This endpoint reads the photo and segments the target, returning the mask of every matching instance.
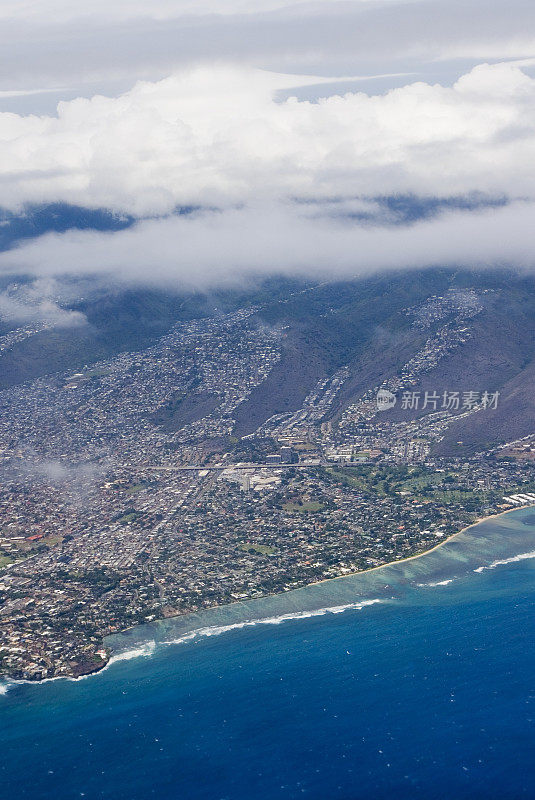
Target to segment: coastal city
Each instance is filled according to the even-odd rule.
[[[0,0],[0,600],[0,800],[535,800],[535,243],[535,3],[528,0],[151,0]]]
[[[454,419],[483,413],[500,399],[485,386],[470,391],[416,392],[422,377],[470,338],[472,322],[481,311],[483,298],[473,289],[430,298],[421,306],[405,310],[414,327],[428,334],[420,351],[395,373],[345,404],[340,400],[352,374],[347,364],[312,385],[300,408],[268,417],[252,432],[236,436],[236,411],[263,384],[281,358],[286,327],[259,323],[257,305],[216,317],[178,323],[155,344],[143,350],[123,353],[74,373],[53,374],[0,392],[0,670],[4,676],[27,680],[80,675],[101,669],[111,657],[103,638],[134,625],[291,589],[412,556],[430,549],[479,518],[535,502],[535,436],[460,458],[438,456],[432,451]],[[416,413],[406,418],[388,417],[378,399],[383,396],[409,411],[408,396]]]

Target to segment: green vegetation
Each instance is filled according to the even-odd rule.
[[[331,479],[344,485],[356,488],[365,493],[371,493],[377,496],[385,496],[395,494],[401,491],[412,492],[411,481],[420,478],[420,467],[410,469],[405,465],[382,465],[378,466],[368,465],[352,465],[343,467],[337,466],[327,468],[325,472]]]
[[[238,545],[238,549],[251,553],[255,553],[263,555],[272,555],[278,553],[278,551],[276,548],[265,545],[254,543],[249,542],[245,542]]]
[[[132,508],[127,508],[123,514],[118,517],[114,520],[122,524],[127,524],[131,522],[136,521],[140,518],[144,516],[143,513]]]
[[[126,494],[133,494],[138,492],[142,490],[147,487],[148,484],[145,482],[139,482],[141,483],[134,484],[130,486],[126,489]]]
[[[415,503],[428,503],[432,501],[447,506],[462,505],[466,511],[477,511],[487,504],[494,502],[498,499],[496,493],[485,489],[467,487],[464,477],[455,474],[435,472],[424,466],[390,465],[349,465],[329,467],[323,471],[328,479],[356,488],[365,495],[384,497],[412,497]]]

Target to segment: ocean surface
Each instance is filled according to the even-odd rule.
[[[144,626],[107,640],[116,654],[105,671],[77,681],[56,680],[37,685],[19,683],[3,686],[0,701],[0,797],[61,800],[113,798],[117,800],[271,800],[303,798],[318,800],[473,798],[497,799],[535,798],[535,510],[525,508],[480,524],[418,559],[316,585],[282,595]]]

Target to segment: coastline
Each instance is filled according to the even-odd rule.
[[[535,508],[535,503],[509,509],[484,517],[480,517],[460,530],[442,540],[432,547],[410,556],[404,558],[389,562],[356,572],[316,581],[306,585],[309,586],[319,585],[331,581],[335,581],[353,576],[364,575],[369,573],[415,560],[427,555],[437,550],[467,531],[473,527],[485,522],[495,519],[513,512],[529,508]]]
[[[263,786],[262,800],[276,797],[283,782],[297,793],[329,765],[329,779],[312,787],[314,798],[330,796],[343,775],[346,781],[338,799],[354,794],[356,782],[367,797],[381,796],[399,788],[402,799],[433,795],[437,772],[454,775],[447,789],[452,798],[467,791],[490,797],[499,779],[506,795],[511,789],[511,769],[519,774],[532,776],[528,794],[535,785],[532,751],[532,704],[526,703],[532,683],[535,655],[528,635],[535,606],[535,516],[533,508],[480,524],[429,556],[381,572],[300,592],[282,602],[259,602],[231,612],[204,615],[176,623],[148,625],[116,640],[121,663],[114,662],[95,679],[51,681],[45,686],[9,685],[0,700],[6,722],[4,734],[6,796],[16,795],[22,774],[28,786],[43,786],[45,796],[57,796],[57,787],[65,788],[65,800],[82,792],[143,800],[151,793],[164,797],[199,793],[197,798],[236,794],[235,775],[244,776],[238,800],[247,800]],[[341,597],[380,597],[374,592],[383,585],[387,603],[338,614],[336,607],[286,620],[253,620],[273,611],[333,605]],[[521,561],[529,549],[532,558],[477,575],[474,568],[519,554]],[[293,784],[278,771],[288,757],[288,770],[302,769]],[[201,622],[219,626],[184,637],[183,633]],[[445,577],[454,578],[450,586],[434,584]],[[368,773],[382,782],[364,785]],[[252,627],[236,624],[248,614]],[[274,756],[277,770],[266,770]]]
[[[449,542],[453,541],[469,530],[485,522],[491,521],[514,512],[535,507],[535,503],[523,506],[506,509],[497,513],[478,518],[458,531],[439,541],[432,547],[410,556],[392,561],[362,570],[311,582],[285,592],[279,592],[263,595],[257,598],[246,599],[208,608],[165,617],[155,622],[155,624],[183,619],[196,614],[240,607],[249,602],[282,598],[287,597],[290,592],[296,592],[315,587],[365,576],[373,573],[420,559],[440,549]],[[106,669],[120,653],[115,653],[112,647],[103,644],[110,635],[106,635],[99,648],[107,650],[107,659],[90,670],[74,675],[59,675],[35,680],[13,678],[7,675],[0,676],[0,680],[15,684],[38,684],[58,680],[78,681],[92,676]],[[120,630],[110,636],[119,636],[144,627],[143,623]],[[304,609],[296,613],[306,613]]]
[[[195,611],[174,615],[149,623],[153,631],[163,624],[177,622],[202,615],[243,608],[249,603],[258,603],[268,601],[281,601],[296,593],[302,593],[309,589],[343,584],[349,580],[356,579],[411,562],[417,561],[443,548],[443,546],[455,540],[470,529],[512,513],[535,507],[535,503],[519,507],[509,508],[494,514],[480,517],[439,542],[432,547],[410,556],[392,561],[362,570],[308,583],[285,592],[279,592],[263,595],[261,597],[234,601],[234,602]],[[282,615],[286,618],[296,618],[310,614],[315,614],[321,611],[330,610],[325,608],[312,610],[301,607],[296,607],[287,616],[283,610]],[[249,617],[244,622],[231,622],[230,627],[235,626],[239,627],[270,621],[268,617]],[[133,626],[106,638],[113,638],[145,628],[144,624]],[[204,630],[206,626],[200,624],[182,633],[188,638],[200,630]],[[113,644],[107,646],[111,650],[110,661],[122,653],[123,649],[116,651]],[[347,605],[348,609],[359,604],[352,602]],[[166,638],[163,642],[170,643]]]

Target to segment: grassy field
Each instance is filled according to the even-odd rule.
[[[360,491],[382,497],[393,494],[410,496],[414,501],[421,502],[432,500],[447,505],[464,504],[470,501],[484,503],[494,499],[494,493],[483,489],[461,489],[454,487],[459,477],[451,473],[435,473],[428,471],[423,467],[400,467],[349,465],[342,467],[328,467],[325,472],[333,479],[354,487]]]
[[[140,516],[140,512],[133,511],[128,513],[127,513],[117,519],[117,523],[118,522],[122,524],[126,524],[134,521]]]
[[[272,555],[277,553],[279,551],[277,549],[269,546],[255,543],[248,542],[244,542],[239,545],[239,549],[248,552],[254,551],[255,552],[262,555]]]
[[[146,488],[146,484],[142,483],[138,483],[130,486],[125,490],[126,495],[136,493]]]

